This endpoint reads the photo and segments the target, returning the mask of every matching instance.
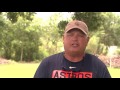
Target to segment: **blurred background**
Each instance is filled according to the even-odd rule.
[[[33,77],[36,70],[41,61],[46,57],[53,54],[61,52],[65,49],[63,49],[62,37],[66,24],[70,21],[76,19],[84,21],[88,26],[90,39],[89,43],[87,47],[86,52],[88,52],[95,55],[106,64],[113,78],[120,78],[120,25],[120,12],[0,12],[0,78],[31,78]]]

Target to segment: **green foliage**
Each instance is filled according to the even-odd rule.
[[[0,16],[0,31],[7,26],[5,20],[6,20],[5,16],[6,18],[6,14],[5,13],[1,13]]]
[[[58,47],[60,42],[61,42],[61,38],[62,38],[59,33],[59,28],[56,26],[58,26],[60,14],[56,14],[52,16],[51,16],[49,20],[48,20],[46,25],[44,26],[43,26],[42,30],[43,28],[43,32],[45,32],[43,35],[43,37],[41,37],[42,43],[43,41],[43,46],[41,47],[43,47],[46,54],[46,55],[50,55],[60,52],[60,47]]]
[[[40,30],[38,33],[39,28],[39,27],[36,26],[38,25],[32,27],[37,27],[33,29],[35,30],[32,29],[34,28],[31,28],[31,22],[29,21],[24,21],[23,19],[19,19],[21,20],[17,22],[16,25],[17,27],[14,33],[15,33],[15,35],[17,42],[15,42],[15,40],[13,45],[15,49],[15,53],[14,51],[15,55],[14,53],[15,57],[14,56],[15,60],[22,60],[31,61],[37,59],[39,59],[38,52],[39,54],[39,45],[42,45],[40,41],[39,40],[40,34]],[[36,30],[37,28],[38,30]]]
[[[117,54],[120,55],[120,47],[118,47],[118,49],[116,51]]]
[[[75,12],[72,17],[73,21],[75,19],[83,21],[87,24],[90,32],[90,36],[92,36],[92,32],[97,31],[100,26],[101,26],[104,19],[102,16],[101,12]],[[63,33],[63,31],[65,27],[68,22],[69,21],[65,21],[63,20],[59,22],[58,27],[60,30],[59,32],[61,36]]]
[[[42,19],[38,19],[37,17],[33,17],[33,14],[28,12],[9,12],[9,14],[6,12],[0,14],[0,55],[8,59],[13,59],[17,61],[27,61],[42,60],[46,57],[53,54],[63,51],[63,50],[60,49],[63,47],[62,39],[61,35],[62,37],[66,24],[69,22],[61,19],[60,18],[60,14],[56,14],[50,17],[50,19],[44,22]],[[107,54],[107,47],[113,45],[115,45],[120,46],[120,29],[119,31],[120,25],[120,17],[116,16],[115,16],[110,12],[99,12],[101,13],[95,12],[76,12],[73,17],[77,19],[84,20],[89,25],[90,37],[91,37],[86,51],[95,54]],[[9,18],[18,18],[16,19],[10,19],[14,22],[9,21],[7,17],[7,14]],[[27,16],[28,18],[30,15],[33,19],[32,22],[29,17],[28,19],[30,20],[27,20]],[[102,25],[101,23],[102,21]]]
[[[35,24],[37,25],[33,25],[31,26],[31,24],[32,22],[21,17],[18,17],[18,21],[15,23],[14,24],[6,20],[6,21],[4,20],[2,21],[6,23],[5,27],[1,27],[2,29],[0,30],[4,30],[0,33],[1,35],[0,43],[1,41],[0,49],[2,50],[1,55],[2,56],[8,59],[13,59],[17,61],[21,60],[22,62],[22,60],[31,61],[37,59],[39,59],[38,55],[39,53],[39,45],[41,45],[41,42],[39,40],[40,34],[39,25]],[[36,27],[34,28],[30,28],[32,27]],[[1,18],[0,20],[2,20]]]
[[[98,47],[99,43],[99,37],[94,36],[90,38],[88,45],[86,49],[87,52],[94,54],[98,53],[97,52]]]
[[[73,18],[73,21],[75,19],[83,21],[87,24],[90,32],[97,30],[101,25],[103,20],[102,15],[101,17],[101,12],[75,12],[72,18]]]
[[[86,49],[86,52],[88,52],[92,54],[96,54],[94,55],[98,54],[102,54],[106,55],[107,54],[107,50],[108,50],[106,46],[104,44],[100,43],[100,37],[96,36],[98,35],[93,35],[90,39],[90,40]]]
[[[7,14],[7,18],[13,23],[17,22],[19,16],[20,18],[20,16],[27,20],[31,20],[29,21],[33,20],[33,17],[32,16],[36,13],[34,12],[6,12]]]
[[[63,20],[59,22],[58,25],[59,31],[57,32],[61,35],[59,36],[63,36],[64,31],[65,27],[68,23],[68,21],[63,21]]]
[[[120,17],[114,15],[114,14],[110,12],[108,13],[103,13],[104,21],[102,26],[103,30],[103,33],[99,34],[99,35],[101,39],[100,38],[100,43],[103,43],[107,46],[120,45],[119,39],[120,37],[119,33],[120,35],[120,29],[119,31],[120,26],[119,24],[120,20]]]

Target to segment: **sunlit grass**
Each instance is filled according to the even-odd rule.
[[[16,63],[18,64],[10,64],[6,65],[8,64],[4,65],[0,65],[0,78],[33,78],[35,72],[39,64],[37,63],[24,63],[26,64],[20,63]]]
[[[108,69],[113,79],[114,78],[120,78],[120,68],[111,68],[109,67]]]

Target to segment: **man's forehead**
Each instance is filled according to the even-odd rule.
[[[74,28],[70,30],[66,33],[76,32],[76,31],[81,33],[84,34],[86,34],[84,32],[77,28]]]

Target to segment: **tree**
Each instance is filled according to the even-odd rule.
[[[103,29],[103,32],[99,34],[99,36],[101,39],[100,38],[100,43],[104,43],[105,45],[109,47],[109,46],[116,45],[120,45],[119,41],[120,35],[119,36],[120,32],[119,30],[120,26],[119,24],[120,22],[120,16],[116,16],[112,13],[110,12],[106,12],[108,13],[103,13],[104,19],[104,20],[103,24],[101,28]]]
[[[33,15],[34,17],[35,12],[4,12],[7,14],[7,18],[13,23],[17,22],[19,16],[20,16],[27,20],[31,20],[29,21],[33,20]],[[3,12],[0,13],[1,15]]]
[[[91,37],[93,35],[92,32],[96,31],[102,24],[103,18],[101,14],[101,12],[75,12],[71,18],[74,20],[77,19],[75,20],[80,20],[85,22],[88,26],[90,33]],[[60,21],[58,25],[58,27],[60,30],[65,28],[65,27],[68,22],[69,21]],[[61,30],[60,33],[61,35]]]
[[[61,35],[59,36],[63,36],[63,32],[65,28],[66,24],[67,26],[68,21],[65,21],[63,20],[59,22],[58,25],[59,31],[57,32]]]
[[[39,59],[39,55],[38,55],[40,43],[39,39],[41,34],[40,33],[40,27],[38,23],[37,22],[39,21],[36,21],[36,24],[34,20],[32,22],[27,20],[25,20],[21,17],[20,16],[18,20],[14,25],[14,30],[15,28],[14,37],[15,39],[12,41],[14,49],[14,59],[18,61],[20,60],[23,61],[32,61],[38,59]]]

